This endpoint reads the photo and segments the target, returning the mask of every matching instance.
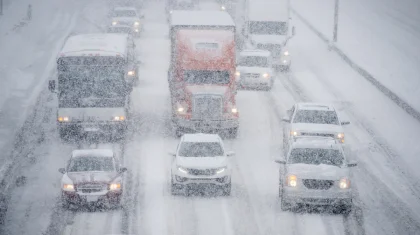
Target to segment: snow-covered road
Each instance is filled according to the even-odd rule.
[[[59,140],[55,125],[54,96],[45,92],[40,94],[39,110],[40,116],[34,124],[42,127],[43,139],[26,147],[32,151],[21,171],[27,178],[26,184],[14,190],[5,226],[0,231],[6,234],[145,234],[149,235],[198,234],[283,234],[287,235],[324,234],[416,234],[420,228],[419,176],[414,167],[418,162],[419,147],[414,144],[420,125],[349,68],[336,56],[330,53],[322,42],[302,24],[297,22],[298,33],[290,49],[293,53],[294,62],[291,74],[279,76],[271,92],[255,91],[239,91],[237,101],[240,114],[240,131],[237,139],[226,141],[227,147],[235,152],[232,195],[228,197],[218,196],[172,196],[169,190],[171,157],[167,153],[174,151],[178,141],[172,134],[170,122],[170,105],[168,85],[166,79],[169,62],[169,48],[168,31],[162,2],[146,4],[144,32],[136,44],[142,64],[140,70],[140,83],[132,93],[132,111],[134,119],[125,143],[88,146],[82,143],[64,143]],[[273,161],[274,157],[282,152],[282,129],[281,118],[292,105],[299,101],[324,101],[334,103],[352,123],[346,130],[348,142],[353,148],[360,163],[359,168],[354,172],[358,194],[356,208],[349,218],[324,212],[281,212],[278,197],[278,166]],[[62,209],[59,204],[60,180],[61,174],[56,170],[64,166],[72,150],[79,147],[114,148],[120,155],[124,164],[129,170],[126,174],[122,209],[105,211],[70,211]],[[84,7],[77,25],[78,32],[97,32],[103,25],[106,12],[102,1],[91,0]]]

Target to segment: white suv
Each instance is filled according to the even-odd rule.
[[[264,50],[252,50],[248,49],[241,52],[238,59],[237,65],[237,69],[236,74],[238,86],[241,88],[256,88],[260,89],[263,88],[268,90],[271,89],[274,81],[274,74],[272,66],[272,59],[270,51]]]
[[[282,118],[285,123],[283,130],[283,144],[285,152],[288,150],[290,141],[299,136],[312,136],[331,137],[336,139],[343,145],[345,141],[343,126],[351,123],[347,121],[341,121],[335,109],[332,105],[315,103],[297,103],[288,112],[288,116]]]
[[[281,199],[281,206],[282,210],[288,210],[295,207],[299,204],[320,205],[332,205],[337,212],[350,213],[352,206],[352,187],[349,168],[357,166],[357,162],[349,162],[344,152],[341,144],[333,138],[323,137],[297,137],[291,145],[291,147],[285,159],[281,158],[276,159],[276,162],[284,165],[284,169],[280,169],[279,192],[279,196]]]
[[[173,161],[171,169],[171,191],[173,195],[183,192],[188,196],[191,189],[221,189],[224,195],[230,195],[231,189],[231,171],[232,171],[229,157],[234,155],[234,153],[225,151],[223,142],[219,135],[213,134],[187,134],[183,135],[177,148],[176,153],[172,154],[173,158]]]

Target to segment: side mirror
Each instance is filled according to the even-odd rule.
[[[285,163],[286,165],[286,163],[285,159],[281,158],[276,158],[275,161],[276,163],[284,165]]]
[[[63,174],[67,173],[66,172],[65,168],[59,168],[58,171]]]
[[[290,123],[290,118],[286,116],[282,118],[282,121],[285,122]]]
[[[123,173],[127,171],[127,168],[126,167],[122,167],[122,169],[121,167],[119,173]]]
[[[342,120],[341,125],[349,125],[350,123],[350,121],[343,121]]]
[[[295,36],[296,32],[294,25],[292,28],[292,36]]]
[[[175,157],[176,157],[176,153],[169,153],[170,156]]]
[[[235,152],[231,151],[230,151],[226,153],[226,156],[229,157],[235,156]]]
[[[56,86],[56,81],[54,80],[50,80],[48,84],[48,88],[50,92],[55,92]]]
[[[359,164],[355,161],[352,161],[348,163],[347,166],[348,167],[355,167]]]

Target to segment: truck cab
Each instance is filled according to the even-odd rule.
[[[247,39],[251,46],[257,49],[268,50],[270,51],[273,57],[273,63],[276,68],[282,71],[288,71],[291,65],[291,54],[287,47],[288,40],[293,37],[295,33],[295,29],[291,24],[289,0],[250,0],[248,3],[248,14],[246,17],[246,21],[242,29],[242,33]]]

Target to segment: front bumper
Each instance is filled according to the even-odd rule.
[[[194,187],[212,187],[225,186],[225,185],[230,183],[231,181],[231,176],[227,174],[222,175],[206,176],[202,176],[182,175],[178,175],[176,174],[172,176],[173,180],[174,181],[172,181],[175,187],[182,188],[186,186],[191,188]]]
[[[92,132],[99,133],[104,133],[104,134],[121,132],[122,131],[126,130],[127,126],[127,125],[126,121],[116,122],[117,121],[113,122],[106,122],[90,123],[58,122],[58,124],[60,131],[63,131],[71,133],[75,132],[80,133]]]
[[[62,191],[62,199],[64,202],[73,204],[77,205],[98,204],[110,204],[119,203],[121,199],[122,193],[121,189],[120,191],[111,191],[87,194],[75,192]]]
[[[314,205],[348,205],[352,204],[352,194],[351,190],[330,189],[328,190],[306,190],[298,189],[290,187],[285,187],[283,193],[283,200],[284,200],[290,203],[294,203]]]
[[[184,129],[203,132],[208,132],[216,130],[224,130],[228,129],[237,128],[239,127],[239,123],[238,119],[215,120],[196,120],[186,119],[178,117],[173,117],[173,121],[176,126]]]

